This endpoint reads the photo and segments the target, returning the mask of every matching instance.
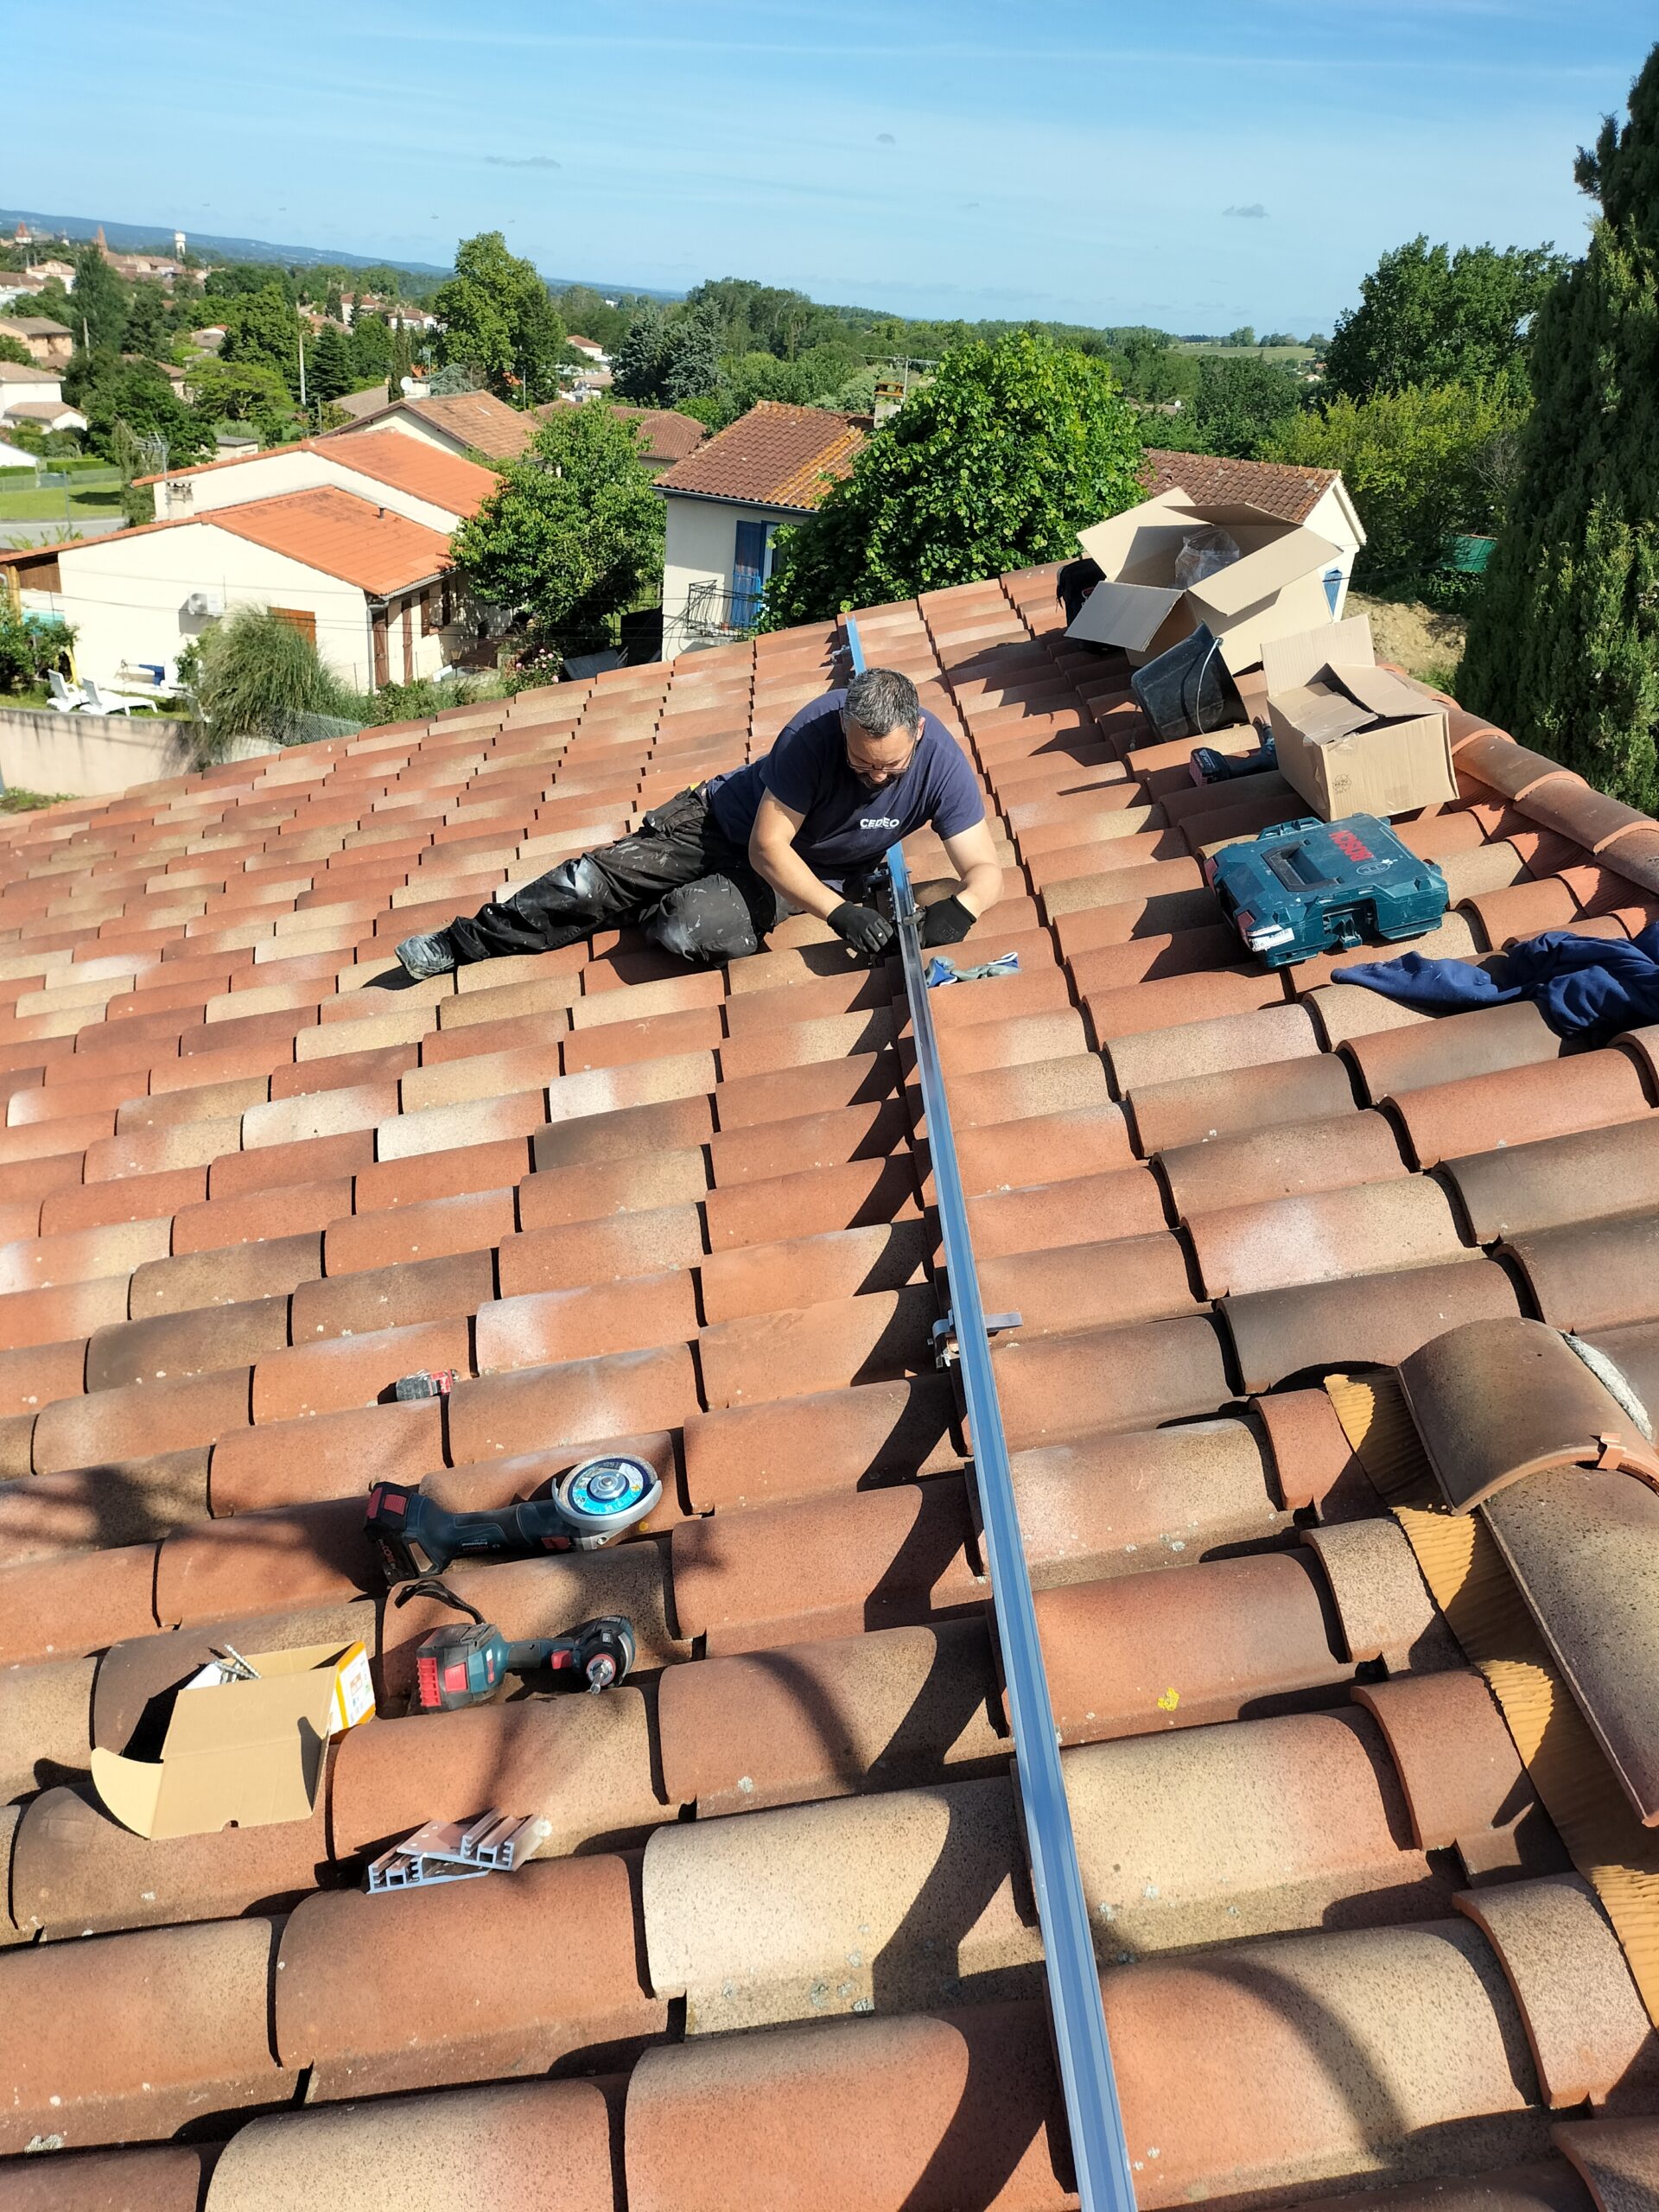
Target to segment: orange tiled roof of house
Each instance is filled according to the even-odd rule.
[[[0,820],[0,1991],[14,2077],[0,2120],[0,2200],[41,2211],[458,2201],[486,2143],[498,2202],[546,2202],[550,2141],[566,2212],[722,2212],[735,2203],[861,2212],[1066,2212],[1077,2198],[998,1656],[1001,1572],[983,1551],[957,1369],[938,1369],[938,1135],[918,1119],[906,982],[794,913],[754,959],[697,969],[618,931],[409,985],[391,950],[766,747],[848,667],[846,628],[823,622]],[[1208,853],[1305,810],[1276,770],[1195,786],[1190,746],[1147,725],[1123,657],[1067,639],[1052,565],[934,591],[856,617],[867,659],[906,671],[980,776],[1005,886],[969,955],[1016,954],[1018,969],[937,994],[942,1074],[985,1307],[1019,1313],[989,1351],[1140,2211],[1325,2206],[1645,2212],[1659,2167],[1659,2042],[1645,1891],[1655,1862],[1649,1416],[1659,1400],[1659,1032],[1572,1051],[1528,1003],[1432,1016],[1336,979],[1387,949],[1357,944],[1279,970],[1251,958],[1205,876]],[[1458,794],[1396,824],[1452,902],[1421,950],[1471,964],[1543,929],[1624,946],[1659,916],[1659,829],[1449,702]],[[663,1479],[657,1507],[605,1551],[455,1562],[452,1591],[516,1640],[626,1611],[639,1677],[593,1699],[531,1675],[473,1712],[412,1713],[418,1641],[457,1615],[427,1584],[395,1605],[362,1524],[371,1482],[409,1484],[441,1510],[523,1505],[597,1449],[640,1455]],[[249,1652],[364,1643],[378,1708],[319,1758],[310,1819],[148,1842],[103,1808],[93,1764],[152,1755],[162,1700],[227,1643]],[[428,1820],[470,1820],[490,1804],[546,1823],[531,1862],[480,1879],[365,1896],[368,1863]],[[950,880],[937,836],[906,840],[916,882]],[[449,1370],[447,1398],[399,1402],[400,1377]]]
[[[450,565],[448,537],[335,487],[322,487],[213,512],[202,520],[378,595],[400,590],[436,575]]]
[[[1248,461],[1148,448],[1145,454],[1148,490],[1154,496],[1178,487],[1201,505],[1246,503],[1292,524],[1304,524],[1328,488],[1338,480],[1338,472],[1293,464]]]
[[[818,505],[830,483],[847,474],[867,435],[863,420],[848,414],[764,400],[656,480],[661,491],[808,511]]]
[[[699,448],[709,435],[706,427],[694,417],[674,410],[650,408],[607,401],[615,413],[636,423],[645,432],[644,456],[649,461],[676,464]],[[546,403],[533,411],[543,419],[584,404],[562,399]]]

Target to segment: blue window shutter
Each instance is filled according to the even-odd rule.
[[[765,524],[751,521],[739,521],[735,527],[735,543],[732,594],[732,620],[734,626],[744,626],[758,619],[766,570],[766,531]]]
[[[1342,586],[1342,573],[1339,569],[1332,569],[1325,572],[1322,579],[1331,612],[1334,617],[1338,605]]]

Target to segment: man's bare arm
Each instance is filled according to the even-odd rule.
[[[980,917],[995,905],[1003,892],[1003,871],[996,857],[994,841],[988,823],[983,820],[944,842],[946,856],[961,881],[955,895],[970,913]]]
[[[793,842],[805,817],[787,808],[769,791],[762,795],[749,843],[748,858],[759,874],[794,907],[825,919],[844,903],[844,895],[820,880],[795,852]]]

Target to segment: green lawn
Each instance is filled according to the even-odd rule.
[[[1254,356],[1270,360],[1288,360],[1308,363],[1317,358],[1313,349],[1299,345],[1285,346],[1234,346],[1214,341],[1178,341],[1176,350],[1190,353],[1235,356]]]
[[[41,490],[28,489],[14,491],[0,486],[0,521],[61,521],[65,516],[66,490],[60,488]],[[109,489],[80,490],[71,488],[67,493],[69,520],[121,513],[118,486]]]

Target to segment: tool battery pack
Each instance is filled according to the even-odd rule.
[[[1386,822],[1370,816],[1357,814],[1331,823],[1311,818],[1275,825],[1250,841],[1228,846],[1205,861],[1205,875],[1245,944],[1270,968],[1285,967],[1327,952],[1346,950],[1373,941],[1392,942],[1420,936],[1437,925],[1449,901],[1446,880],[1439,868],[1409,851]]]

